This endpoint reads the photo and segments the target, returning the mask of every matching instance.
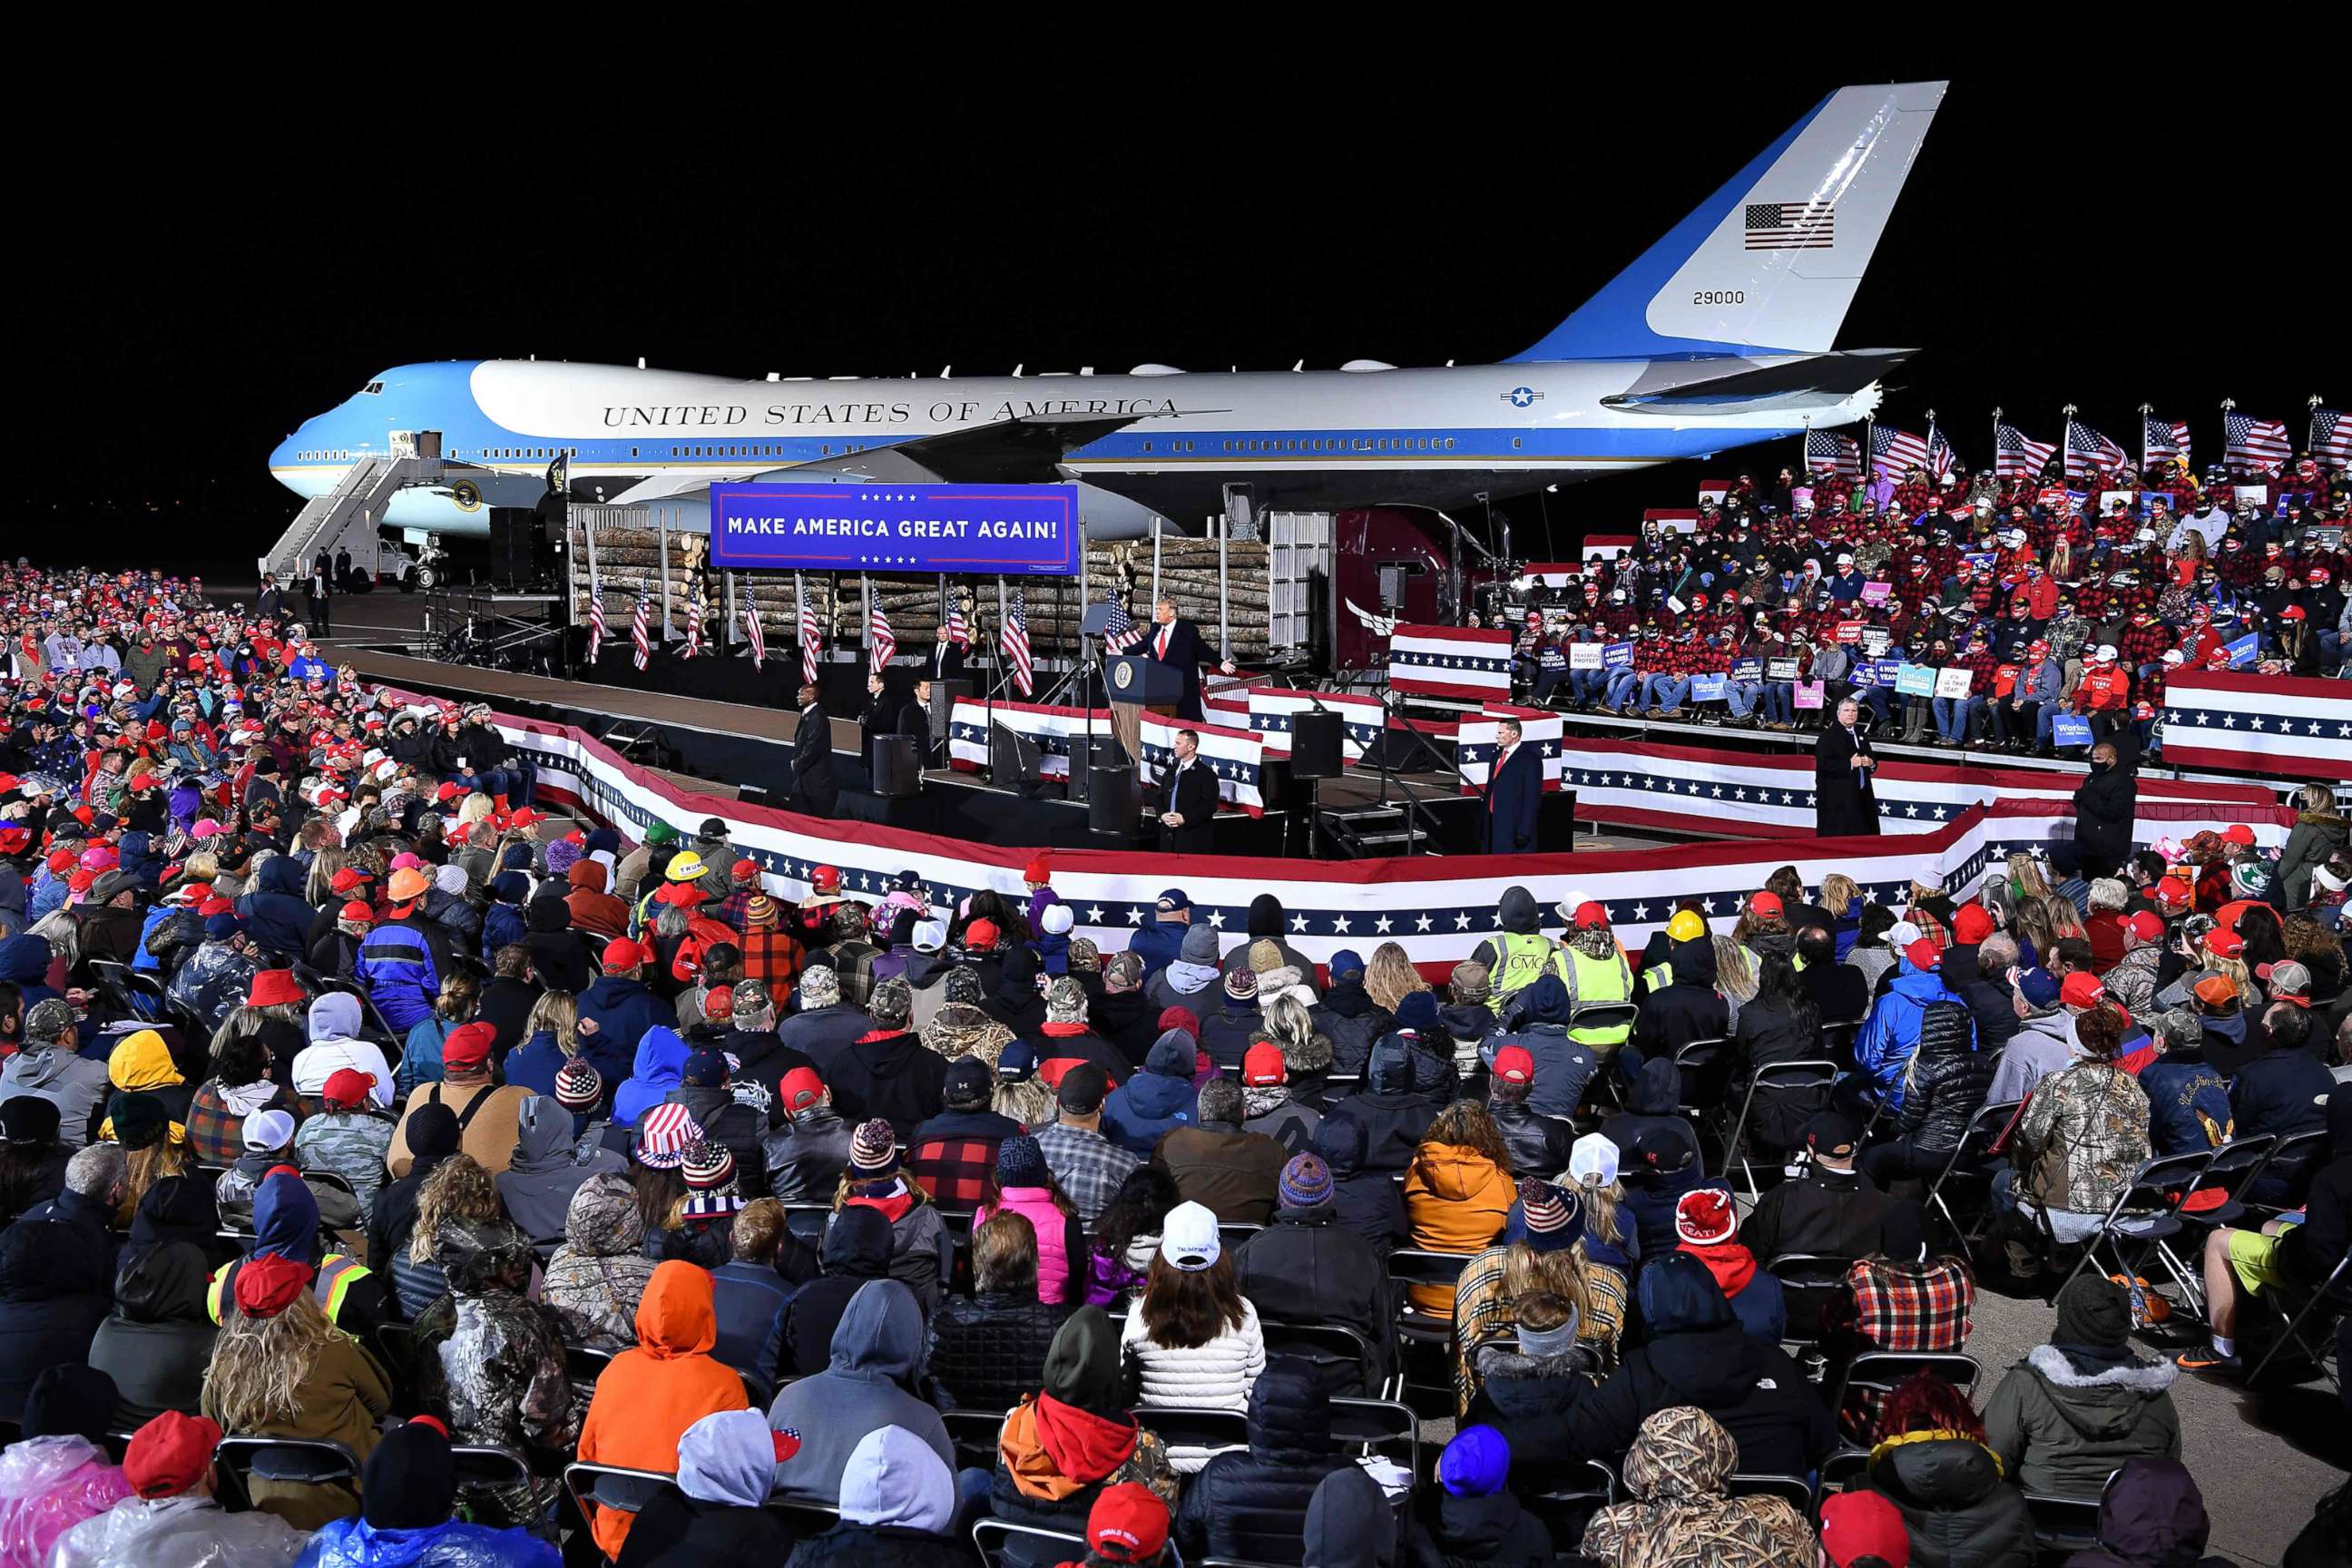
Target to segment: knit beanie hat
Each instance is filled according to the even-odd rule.
[[[1050,1180],[1050,1173],[1041,1148],[1035,1139],[1024,1133],[1006,1138],[999,1145],[996,1163],[996,1180],[1000,1188],[1045,1186]]]
[[[373,1449],[362,1471],[363,1519],[377,1531],[425,1531],[448,1521],[457,1491],[457,1476],[447,1432],[439,1419],[426,1416],[413,1419],[387,1432]]]
[[[2052,1335],[2052,1342],[2094,1348],[2119,1348],[2126,1342],[2132,1323],[2128,1299],[2122,1289],[2105,1276],[2084,1272],[2071,1280],[2056,1298],[2056,1321]]]
[[[1255,998],[1258,989],[1258,978],[1255,971],[1244,965],[1238,965],[1224,975],[1224,989],[1227,995],[1236,1000],[1251,1000]]]
[[[1729,1194],[1717,1188],[1703,1188],[1684,1194],[1677,1201],[1675,1213],[1675,1232],[1679,1241],[1688,1246],[1712,1246],[1732,1240],[1738,1230],[1738,1215]]]
[[[731,1152],[724,1143],[707,1138],[690,1146],[680,1167],[688,1188],[705,1190],[723,1186],[732,1180],[736,1172],[736,1163]]]
[[[1218,939],[1216,930],[1205,924],[1195,924],[1189,927],[1181,943],[1180,957],[1182,962],[1199,964],[1213,964],[1218,962]]]
[[[561,1105],[575,1113],[584,1111],[595,1106],[602,1098],[603,1081],[599,1071],[584,1058],[575,1057],[567,1061],[555,1076],[554,1097]]]
[[[1510,1447],[1502,1434],[1493,1426],[1481,1424],[1461,1429],[1442,1452],[1436,1472],[1443,1489],[1453,1497],[1478,1498],[1493,1495],[1502,1489],[1509,1474]]]
[[[898,1150],[891,1124],[883,1118],[874,1118],[861,1124],[853,1134],[850,1151],[850,1170],[860,1178],[886,1175],[898,1168]]]
[[[1525,1242],[1537,1252],[1562,1251],[1573,1247],[1584,1233],[1581,1203],[1575,1194],[1528,1177],[1519,1183],[1517,1206],[1520,1211]]]
[[[1278,1200],[1282,1207],[1298,1209],[1312,1207],[1330,1201],[1333,1194],[1333,1183],[1328,1165],[1314,1152],[1302,1152],[1292,1157],[1284,1167],[1278,1181]]]

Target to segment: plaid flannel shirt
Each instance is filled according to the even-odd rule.
[[[907,1161],[908,1173],[924,1187],[935,1204],[946,1209],[975,1209],[986,1196],[987,1184],[995,1169],[999,1140],[955,1137],[923,1141],[913,1149]]]
[[[765,982],[779,999],[790,992],[802,971],[804,952],[800,942],[779,925],[745,930],[740,942],[746,978]]]
[[[1863,1259],[1853,1264],[1844,1279],[1845,1291],[1824,1305],[1823,1327],[1831,1346],[1843,1360],[1865,1352],[1955,1352],[1961,1349],[1969,1332],[1974,1285],[1965,1262],[1948,1255],[1920,1265],[1897,1265],[1883,1259]],[[1875,1439],[1874,1426],[1885,1397],[1874,1389],[1850,1390],[1840,1415],[1848,1429],[1866,1441]]]
[[[1477,1352],[1485,1346],[1515,1338],[1517,1327],[1513,1299],[1503,1289],[1509,1246],[1497,1243],[1482,1250],[1467,1262],[1456,1281],[1454,1310],[1454,1379],[1458,1415],[1466,1414],[1483,1382],[1475,1365]],[[1625,1277],[1614,1268],[1588,1263],[1584,1268],[1591,1310],[1579,1321],[1578,1344],[1593,1352],[1598,1375],[1604,1376],[1614,1369],[1629,1298]]]
[[[1091,1228],[1129,1173],[1143,1163],[1140,1158],[1094,1131],[1056,1122],[1039,1131],[1035,1138],[1053,1174],[1077,1210],[1082,1224]]]

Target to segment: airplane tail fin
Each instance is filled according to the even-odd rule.
[[[1512,362],[1829,351],[1948,85],[1937,82],[1845,87],[1833,92],[1553,331]]]

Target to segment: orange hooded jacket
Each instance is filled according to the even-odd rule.
[[[717,1339],[711,1275],[688,1261],[670,1260],[656,1267],[642,1296],[635,1320],[638,1346],[619,1354],[599,1378],[583,1426],[577,1457],[583,1462],[670,1473],[677,1470],[677,1443],[688,1427],[706,1415],[748,1407],[740,1373],[709,1356]],[[618,1558],[635,1515],[599,1507],[591,1524],[594,1540],[608,1558]]]

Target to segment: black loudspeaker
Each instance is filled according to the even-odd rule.
[[[954,704],[959,698],[968,698],[973,695],[973,682],[965,679],[943,679],[935,678],[931,682],[931,732],[934,737],[944,740],[951,735],[950,724]]]
[[[1135,775],[1130,766],[1094,766],[1088,777],[1088,825],[1091,832],[1126,836],[1132,831],[1138,819],[1139,807],[1135,793]]]
[[[534,574],[532,565],[538,530],[537,511],[524,509],[491,508],[488,521],[490,550],[489,580],[494,586],[513,590],[529,584]]]
[[[920,763],[915,737],[900,734],[876,736],[873,755],[875,793],[887,797],[902,798],[919,795],[921,782]]]
[[[1294,778],[1305,780],[1339,778],[1343,774],[1343,717],[1336,711],[1302,710],[1292,717],[1290,773]]]

